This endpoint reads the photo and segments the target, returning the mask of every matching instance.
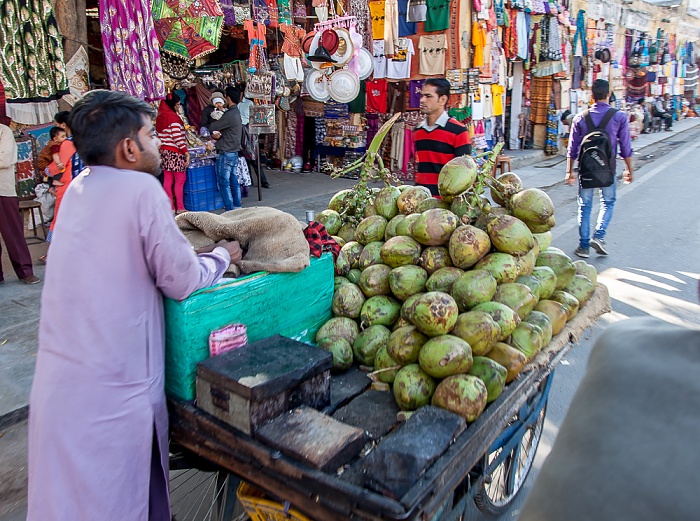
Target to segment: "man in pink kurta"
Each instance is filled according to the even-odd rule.
[[[93,91],[76,104],[70,119],[76,147],[89,168],[73,180],[66,193],[46,272],[42,301],[38,355],[30,402],[29,443],[29,490],[28,521],[170,521],[167,485],[168,465],[168,422],[164,392],[164,326],[162,297],[181,299],[219,279],[231,261],[241,259],[238,243],[227,243],[207,254],[197,255],[174,223],[170,203],[156,178],[160,159],[150,106],[121,92]]]

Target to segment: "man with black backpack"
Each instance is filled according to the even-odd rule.
[[[608,81],[596,80],[591,88],[595,103],[593,107],[577,115],[573,120],[568,151],[567,168],[565,182],[573,186],[577,176],[573,169],[574,161],[578,159],[578,177],[579,181],[578,214],[580,244],[574,253],[580,257],[588,258],[590,246],[600,255],[608,255],[605,240],[606,232],[612,218],[616,194],[616,179],[615,174],[618,143],[620,147],[620,154],[627,165],[622,177],[625,183],[630,183],[633,177],[632,150],[628,118],[625,113],[611,108],[608,102],[610,97],[610,87]],[[601,205],[596,227],[592,239],[590,235],[590,218],[592,210],[595,188],[601,189]]]

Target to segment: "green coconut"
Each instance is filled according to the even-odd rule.
[[[439,291],[447,293],[451,293],[451,289],[454,281],[464,274],[464,271],[458,268],[452,267],[447,267],[443,268],[440,268],[431,275],[426,283],[426,291]]]
[[[553,215],[545,224],[535,223],[524,221],[530,230],[534,234],[545,233],[551,230],[556,224],[556,220]]]
[[[341,216],[338,212],[333,210],[328,209],[320,212],[315,216],[315,220],[323,225],[326,229],[329,235],[336,235],[340,229],[342,224]]]
[[[338,192],[332,197],[328,205],[328,209],[332,210],[339,213],[344,209],[352,195],[352,189],[346,189]]]
[[[409,313],[408,310],[412,308],[415,303],[420,295],[421,294],[415,294],[410,296],[403,302],[401,310],[401,317],[408,320]]]
[[[389,355],[386,347],[380,347],[376,354],[374,361],[374,369],[376,373],[376,378],[380,381],[385,383],[392,384],[401,366]]]
[[[347,369],[352,365],[353,359],[353,352],[352,347],[346,339],[341,337],[330,337],[322,339],[316,344],[318,348],[331,352],[333,359],[333,368],[334,372],[342,371]]]
[[[386,347],[389,338],[391,334],[390,330],[385,325],[373,325],[360,332],[353,343],[353,352],[358,363],[369,366],[373,366],[375,362],[375,358],[378,351],[381,347]]]
[[[417,264],[422,267],[430,276],[436,271],[442,268],[452,266],[452,261],[447,247],[443,246],[429,246],[424,248]]]
[[[540,298],[540,294],[542,286],[541,282],[535,277],[531,275],[522,275],[517,278],[515,282],[519,284],[523,284],[527,286],[538,301]]]
[[[366,245],[361,252],[358,263],[359,269],[363,270],[372,265],[383,263],[382,262],[380,251],[384,243],[383,241],[375,241]]]
[[[354,242],[355,234],[355,225],[349,222],[343,225],[338,232],[338,236],[342,239],[347,243]]]
[[[424,344],[428,341],[429,337],[420,332],[415,326],[409,325],[397,329],[392,332],[387,342],[387,352],[398,364],[403,365],[414,363],[418,360],[420,351]]]
[[[451,198],[464,192],[471,188],[478,176],[479,170],[475,160],[469,155],[464,155],[452,159],[443,166],[438,177],[438,191],[443,198]]]
[[[411,227],[412,236],[420,243],[427,246],[436,246],[446,244],[453,232],[461,222],[455,214],[448,210],[442,209],[433,209],[423,212],[415,221]]]
[[[537,258],[539,253],[539,247],[535,241],[535,245],[529,252],[522,256],[516,258],[520,275],[531,275],[535,267]]]
[[[538,244],[539,248],[539,251],[543,251],[551,246],[552,240],[552,235],[551,231],[540,233],[533,233],[533,236]]]
[[[403,220],[397,225],[396,230],[396,236],[407,236],[412,237],[411,230],[414,222],[422,215],[418,213],[414,213],[409,215],[405,215]]]
[[[419,203],[424,200],[432,197],[432,195],[422,187],[414,186],[406,189],[401,193],[397,200],[397,205],[398,209],[402,214],[407,215],[418,212],[417,211]]]
[[[435,391],[436,385],[435,380],[422,370],[418,364],[410,364],[400,369],[396,375],[393,385],[393,390],[395,399],[400,409],[406,411],[410,411],[415,410],[422,406],[429,404]]]
[[[550,197],[542,190],[535,188],[526,188],[514,194],[508,202],[508,206],[513,216],[521,220],[534,224],[547,224],[549,220],[554,214],[554,205]]]
[[[564,305],[567,311],[567,321],[571,320],[575,315],[578,311],[580,304],[577,298],[569,293],[561,290],[557,290],[551,295],[550,299],[560,303]]]
[[[364,295],[368,298],[381,295],[390,295],[391,291],[389,279],[392,270],[389,266],[382,264],[377,264],[368,267],[361,273],[358,284]]]
[[[332,310],[335,316],[347,317],[355,319],[359,317],[363,305],[366,299],[360,287],[352,283],[341,285],[335,292],[332,299]]]
[[[347,276],[348,280],[352,283],[355,284],[359,284],[359,282],[362,272],[360,269],[354,268],[352,269],[351,269]]]
[[[495,401],[503,392],[507,375],[507,371],[505,367],[490,358],[482,356],[474,356],[473,360],[473,364],[469,372],[470,375],[478,377],[485,384],[488,395],[487,404]]]
[[[384,240],[386,241],[393,237],[398,236],[397,229],[398,225],[407,217],[400,213],[390,220],[387,225],[385,231]]]
[[[462,417],[469,423],[474,422],[482,413],[485,408],[488,401],[488,391],[484,382],[476,376],[460,374],[460,375],[451,376],[440,382],[435,391],[431,401],[432,405],[448,410]]]
[[[450,210],[451,206],[447,201],[433,198],[432,197],[422,201],[418,204],[417,211],[419,214],[432,209],[441,209]]]
[[[557,277],[556,290],[563,290],[573,279],[576,272],[576,268],[570,258],[565,254],[555,250],[550,247],[539,254],[536,262],[537,266],[548,266],[554,271]]]
[[[490,301],[495,293],[497,288],[497,281],[490,271],[476,269],[471,271],[466,272],[453,283],[450,293],[456,302],[460,311],[467,311],[480,304]]]
[[[548,315],[540,311],[533,310],[523,321],[539,327],[542,332],[543,347],[549,344],[551,340],[553,332],[551,320],[549,319]]]
[[[454,213],[461,219],[466,215],[468,219],[471,208],[468,198],[463,196],[455,196],[450,204],[450,210]]]
[[[476,263],[473,270],[485,270],[490,272],[493,276],[498,284],[513,282],[519,275],[519,267],[516,258],[509,254],[500,252],[496,252],[487,255]]]
[[[516,283],[507,283],[500,285],[492,299],[492,301],[504,304],[516,312],[521,320],[529,314],[534,308],[538,300],[527,285]]]
[[[345,317],[335,317],[330,319],[320,327],[315,337],[316,343],[325,338],[340,337],[345,338],[352,345],[359,332],[359,328],[357,323],[355,320]]]
[[[450,334],[454,335],[466,341],[471,347],[473,355],[480,356],[487,354],[500,337],[500,326],[495,322],[490,314],[482,311],[470,311],[459,315],[455,325]]]
[[[473,311],[483,311],[490,315],[495,322],[500,326],[500,332],[499,341],[503,341],[508,338],[520,322],[520,319],[515,311],[503,304],[498,302],[485,302],[473,308]]]
[[[593,283],[594,287],[597,285],[597,271],[595,267],[585,261],[581,260],[573,261],[576,269],[576,274],[582,275],[586,277]]]
[[[405,265],[413,264],[417,264],[421,254],[421,247],[419,243],[411,237],[403,236],[397,236],[386,241],[380,250],[380,255],[383,263],[393,268]]]
[[[448,294],[440,292],[430,292],[419,295],[415,300],[410,308],[406,310],[408,320],[426,335],[433,336],[443,335],[451,331],[456,322],[458,314],[458,308],[454,299]]]
[[[595,290],[594,284],[585,276],[577,274],[564,290],[565,292],[574,296],[579,302],[581,306],[592,296]]]
[[[344,245],[341,249],[337,259],[336,260],[336,268],[341,276],[347,276],[350,270],[355,268],[359,268],[359,259],[363,249],[363,246],[359,243],[355,241],[350,241]]]
[[[422,267],[411,265],[405,265],[392,270],[389,277],[389,282],[392,293],[398,299],[402,301],[415,294],[424,292],[428,276],[427,272]]]
[[[467,342],[460,338],[452,335],[440,335],[427,341],[421,349],[419,355],[419,365],[424,371],[435,378],[445,378],[457,374],[463,374],[467,373],[472,364],[472,352],[471,348]]]
[[[544,299],[539,301],[535,307],[535,311],[539,311],[545,314],[549,317],[552,327],[552,335],[557,335],[565,327],[567,320],[567,308],[562,304],[556,301],[547,299]]]
[[[530,231],[525,223],[519,219],[515,217],[507,215],[492,215],[487,222],[487,231],[494,247],[501,252],[518,256],[523,255],[533,248],[535,241]]]
[[[502,342],[498,342],[493,346],[492,350],[488,353],[487,357],[493,360],[505,368],[507,372],[506,379],[507,384],[516,378],[527,362],[527,358],[525,354],[518,350]]]
[[[539,299],[545,299],[549,298],[556,288],[557,278],[556,274],[553,269],[547,266],[538,266],[533,270],[532,275],[534,277],[539,281],[541,285]]]
[[[396,216],[399,212],[397,205],[397,200],[401,193],[401,192],[397,187],[391,186],[386,186],[379,191],[375,197],[374,206],[377,214],[389,220]]]
[[[334,279],[334,292],[341,285],[350,283],[350,282],[346,277],[340,276],[335,276]]]
[[[507,185],[512,194],[523,189],[522,181],[518,175],[513,172],[507,172],[495,177],[498,182]],[[506,206],[506,203],[499,193],[491,187],[490,193],[493,200],[498,206]]]
[[[449,253],[453,264],[457,267],[463,269],[468,269],[473,266],[488,253],[491,247],[491,242],[488,234],[484,231],[476,227],[469,225],[458,227],[452,234],[449,241]]]
[[[509,344],[523,353],[530,360],[542,349],[544,338],[543,332],[537,325],[522,321],[516,328],[511,335]]]
[[[394,324],[399,317],[401,306],[399,302],[392,298],[384,295],[369,297],[363,305],[360,315],[361,324],[364,328],[374,325],[382,325],[390,327]]]
[[[378,215],[375,207],[373,203],[367,203],[365,206],[363,213],[363,218],[366,218],[372,216],[376,216]]]
[[[346,241],[342,238],[341,237],[336,235],[332,235],[331,238],[336,241],[337,244],[342,248],[346,243]]]
[[[384,239],[384,235],[387,224],[387,220],[383,217],[378,215],[372,215],[374,216],[365,217],[358,225],[355,232],[355,239],[358,243],[365,245],[377,241],[381,241]]]

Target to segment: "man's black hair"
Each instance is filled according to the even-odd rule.
[[[138,133],[144,125],[144,117],[151,121],[157,113],[150,105],[139,99],[119,91],[96,90],[88,93],[77,102],[70,114],[68,125],[72,132],[74,144],[80,157],[86,165],[97,165],[114,166],[116,157],[115,153],[117,146],[123,139],[130,138],[134,139],[141,150],[144,150],[138,138]]]
[[[241,91],[235,88],[235,87],[230,86],[225,89],[225,95],[229,98],[230,98],[232,102],[237,104],[240,102],[241,96]]]
[[[56,113],[54,117],[54,119],[55,123],[60,124],[67,124],[70,115],[70,111],[61,111],[57,113]]]
[[[64,133],[67,132],[63,128],[55,126],[50,129],[49,134],[51,140],[55,139],[58,134],[62,132]]]
[[[438,97],[447,96],[449,99],[451,86],[449,81],[443,78],[430,78],[424,81],[424,86],[430,86],[435,87]]]
[[[603,101],[607,99],[610,95],[610,85],[608,81],[602,79],[598,79],[593,82],[592,89],[592,93],[594,101]]]

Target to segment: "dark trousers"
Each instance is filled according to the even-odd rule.
[[[31,256],[24,235],[23,224],[17,197],[12,197],[0,196],[0,234],[6,246],[11,263],[18,278],[23,279],[33,275]],[[4,280],[1,264],[0,262],[0,280]],[[2,253],[2,247],[0,244],[0,256]]]
[[[661,113],[660,116],[664,121],[665,125],[665,128],[668,129],[672,128],[673,118],[673,117],[670,113],[664,112],[666,113]]]

